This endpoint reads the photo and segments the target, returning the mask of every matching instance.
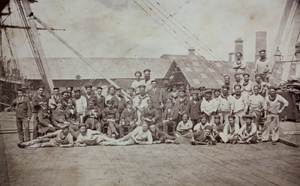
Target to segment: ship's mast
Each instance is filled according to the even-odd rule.
[[[39,37],[36,24],[34,20],[30,18],[33,14],[29,3],[28,0],[22,0],[23,5],[26,16],[29,23],[31,36],[32,40],[33,49],[34,51],[37,55],[39,59],[36,60],[37,65],[39,69],[40,73],[42,77],[43,82],[48,90],[51,91],[54,87],[53,81],[51,76],[50,69],[48,65]]]

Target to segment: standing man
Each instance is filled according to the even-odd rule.
[[[233,68],[235,71],[235,73],[245,73],[246,65],[242,60],[242,55],[243,57],[242,53],[238,52],[235,54],[236,58],[235,62],[233,64]]]
[[[230,115],[231,109],[230,100],[233,98],[231,97],[233,96],[229,95],[229,91],[230,87],[226,85],[223,85],[222,88],[222,93],[219,99],[218,105],[217,112],[220,117],[220,122],[223,123],[228,123],[228,116]]]
[[[45,103],[43,102],[47,101],[47,105],[48,103],[46,96],[45,97],[44,92],[45,88],[41,86],[40,85],[37,89],[37,93],[32,99],[32,103],[33,109],[32,107],[33,123],[33,139],[36,139],[38,135],[38,114],[41,109],[42,109],[41,105]]]
[[[236,120],[235,122],[241,126],[242,124],[242,116],[247,112],[248,108],[248,97],[246,94],[242,93],[241,89],[241,85],[239,84],[237,84],[234,86],[235,94],[236,95],[232,96],[231,103],[230,102],[232,114],[236,116],[235,118]]]
[[[254,121],[256,125],[258,130],[262,128],[260,127],[259,126],[259,122],[261,119],[261,117],[263,109],[263,105],[265,100],[259,93],[259,86],[254,84],[253,89],[254,94],[249,97],[248,101],[249,110],[249,114],[250,114],[255,117],[254,120]]]
[[[251,80],[250,79],[249,80],[250,76],[248,73],[244,73],[243,75],[244,79],[244,81],[242,85],[243,92],[247,94],[248,96],[252,95],[252,85],[253,87],[252,83],[253,84]]]
[[[264,82],[268,82],[269,77],[268,76],[270,73],[271,75],[272,70],[270,61],[266,58],[266,50],[263,50],[259,51],[259,53],[260,57],[257,60],[255,64],[254,72],[257,73],[263,74],[261,75],[262,79]]]
[[[19,140],[20,143],[25,141],[25,142],[30,140],[29,124],[31,117],[31,107],[30,102],[27,96],[25,96],[22,89],[18,89],[17,93],[18,95],[18,97],[14,100],[12,104],[12,108],[16,113],[16,123],[18,132]],[[25,134],[23,131],[23,125],[24,127]]]
[[[76,111],[79,116],[80,120],[80,123],[83,123],[83,119],[85,115],[85,113],[87,106],[87,101],[86,97],[82,96],[81,93],[80,89],[76,90],[75,91],[75,96],[74,94],[75,100],[75,105]]]
[[[102,90],[103,90],[101,86],[100,85],[97,89],[97,93],[95,97],[96,97],[96,104],[99,109],[100,114],[101,113],[105,106],[105,98],[102,94]]]
[[[160,92],[159,101],[161,105],[161,109],[163,110],[165,106],[166,101],[169,97],[170,93],[170,86],[169,81],[168,79],[164,79],[163,86],[160,90]]]
[[[61,96],[59,94],[59,89],[60,88],[57,87],[53,88],[53,92],[49,100],[49,107],[51,110],[55,110],[57,107],[59,101],[61,101],[60,97],[61,99]]]
[[[208,122],[211,123],[214,115],[215,115],[216,111],[217,111],[218,105],[217,101],[212,97],[212,90],[206,90],[205,93],[205,97],[202,101],[201,106],[201,111],[207,115]]]
[[[186,109],[186,113],[187,113],[190,119],[193,123],[193,127],[194,126],[197,124],[197,120],[200,118],[201,114],[201,104],[202,100],[199,100],[198,95],[198,93],[197,92],[193,92],[192,96],[192,100],[190,100],[188,104]]]
[[[144,80],[143,81],[145,82],[143,82],[146,87],[146,92],[152,88],[152,87],[151,83],[153,79],[151,79],[151,73],[150,75],[151,71],[150,69],[146,69],[143,71],[144,75]]]
[[[118,109],[118,113],[121,114],[126,107],[126,101],[123,94],[122,95],[121,88],[117,88],[116,91],[116,95],[110,100],[114,101],[115,107],[116,108]]]
[[[94,98],[95,97],[94,93],[92,89],[93,89],[93,86],[91,85],[87,85],[86,87],[85,85],[86,91],[86,92],[85,96],[87,100],[88,103],[89,101],[89,100]]]
[[[237,73],[234,75],[235,79],[235,80],[233,84],[233,93],[235,93],[234,87],[236,86],[234,85],[238,85],[236,84],[241,85],[241,88],[243,88],[243,83],[244,83],[241,77],[241,74],[237,74]],[[240,90],[243,91],[243,89]]]
[[[255,82],[253,82],[252,86],[252,91],[254,91],[253,89],[255,88],[253,88],[256,84],[257,85],[259,89],[258,89],[260,96],[261,94],[264,98],[267,94],[268,90],[268,86],[270,86],[270,84],[262,81],[261,78],[261,74],[255,74]]]
[[[279,131],[280,119],[279,115],[283,110],[283,109],[289,105],[288,101],[282,97],[283,96],[277,94],[276,91],[275,87],[271,86],[270,88],[269,86],[269,94],[266,98],[264,103],[265,119],[265,123],[263,129],[262,137],[262,141],[268,141],[269,139],[269,132],[272,131],[272,143],[275,145],[279,138]]]
[[[161,105],[159,100],[160,92],[158,88],[157,87],[157,82],[156,80],[152,80],[152,84],[151,82],[152,88],[147,91],[148,96],[149,95],[153,102],[153,105],[159,112],[161,115]]]
[[[144,85],[140,85],[139,88],[140,93],[133,99],[133,108],[137,110],[137,114],[138,120],[136,124],[139,126],[142,124],[142,113],[145,107],[146,108],[148,106],[147,102],[150,98],[146,92],[146,86]]]

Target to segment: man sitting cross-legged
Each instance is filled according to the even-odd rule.
[[[227,142],[231,143],[236,144],[237,140],[238,140],[239,124],[236,122],[235,117],[234,115],[229,115],[228,118],[229,123],[227,123],[225,124],[223,132],[220,132],[219,135],[224,143],[228,143]]]
[[[135,110],[133,107],[133,105],[132,100],[128,100],[127,103],[126,107],[121,114],[120,120],[120,124],[118,126],[121,139],[124,135],[124,130],[125,126],[128,126],[129,128],[129,132],[132,132],[135,127],[136,127],[136,123],[138,119],[137,114],[136,108]]]
[[[246,120],[246,124],[242,126],[240,130],[239,129],[238,143],[244,143],[248,144],[253,143],[257,143],[257,128],[256,124],[252,122],[253,118],[253,116],[249,115],[245,115],[242,117]]]
[[[122,146],[138,144],[145,145],[151,145],[153,141],[152,135],[148,127],[148,124],[144,123],[142,124],[144,125],[136,127],[132,132],[122,138],[119,139],[114,141],[115,142],[110,143],[110,145],[117,146]]]
[[[31,147],[71,147],[74,145],[73,138],[69,131],[69,127],[68,125],[64,125],[63,127],[62,125],[62,129],[52,133],[49,133],[36,139],[26,142],[19,143],[18,145],[20,148]]]
[[[80,147],[84,147],[88,145],[107,145],[115,139],[110,138],[103,134],[98,131],[92,130],[87,128],[85,124],[80,124],[79,127],[80,134],[79,135],[77,138],[76,143],[76,145]]]
[[[182,121],[178,123],[178,125],[176,129],[175,135],[178,137],[178,136],[191,137],[192,137],[193,133],[192,128],[193,128],[193,124],[191,120],[188,120],[188,116],[185,112],[182,116]]]
[[[168,135],[168,134],[162,131],[160,131],[156,125],[151,125],[149,128],[152,134],[153,142],[153,144],[168,143],[174,143],[174,140],[177,138],[174,136]]]

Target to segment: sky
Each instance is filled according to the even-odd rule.
[[[31,4],[34,15],[40,19],[49,26],[55,28],[66,29],[66,31],[56,31],[56,33],[85,57],[112,58],[132,57],[143,58],[158,58],[164,54],[172,54],[187,55],[187,48],[195,47],[197,55],[202,55],[210,60],[228,60],[228,52],[234,52],[235,45],[234,40],[241,37],[244,41],[244,60],[253,62],[255,54],[255,32],[260,31],[267,31],[267,50],[272,48],[284,8],[286,0],[150,0],[52,0],[38,0],[38,3]],[[46,57],[77,57],[63,45],[47,31],[38,31]],[[26,41],[24,32],[10,29],[9,32],[17,57],[32,57],[30,49]],[[5,20],[5,24],[21,24],[15,7],[12,3],[11,8],[14,13]],[[268,55],[273,55],[274,51],[268,51]],[[8,47],[3,51],[8,53]]]

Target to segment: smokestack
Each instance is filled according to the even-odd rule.
[[[229,62],[232,62],[233,60],[234,52],[230,52],[229,55]]]
[[[243,42],[242,38],[237,38],[235,41],[235,53],[239,52],[243,54]]]
[[[267,38],[267,32],[263,31],[260,31],[256,32],[256,41],[255,56],[255,62],[259,57],[259,51],[264,50],[266,50]]]
[[[188,51],[188,55],[195,55],[195,49],[193,48],[189,48]]]

